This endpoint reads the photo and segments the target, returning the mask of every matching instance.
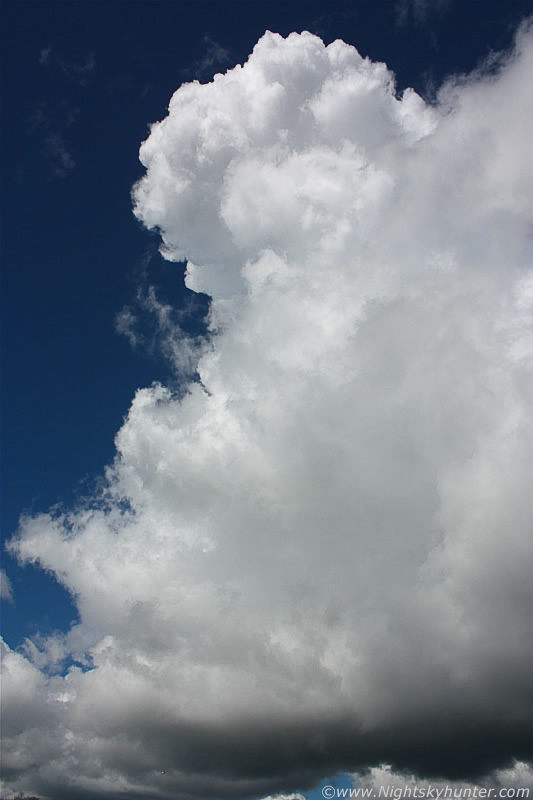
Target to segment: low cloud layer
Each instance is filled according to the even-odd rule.
[[[533,162],[531,158],[533,36],[524,29],[499,71],[449,82],[432,108],[409,89],[398,99],[390,71],[338,40],[327,47],[316,36],[264,34],[247,62],[206,84],[186,83],[172,97],[167,118],[154,126],[140,153],[147,172],[134,191],[135,214],[146,226],[160,230],[167,259],[188,261],[186,285],[211,297],[210,338],[185,397],[159,385],[139,390],[116,440],[117,454],[101,494],[78,509],[24,518],[10,548],[22,560],[50,569],[75,597],[81,621],[67,635],[28,642],[25,654],[5,649],[4,763],[8,786],[53,797],[242,798],[297,792],[336,770],[359,771],[382,764],[421,777],[478,781],[533,757],[532,613],[533,431],[531,416]]]

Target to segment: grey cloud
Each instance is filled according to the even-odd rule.
[[[4,569],[0,569],[0,598],[8,601],[13,603],[13,595],[11,583]]]

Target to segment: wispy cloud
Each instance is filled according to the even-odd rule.
[[[13,596],[11,584],[5,570],[0,569],[0,598],[8,601],[13,603]]]
[[[42,103],[34,112],[28,131],[39,141],[41,154],[47,164],[51,175],[56,178],[66,177],[76,166],[75,160],[69,140],[69,132],[78,117],[78,109],[73,108],[64,103],[53,108]]]
[[[126,337],[133,349],[153,355],[157,352],[169,360],[180,381],[190,380],[196,372],[198,362],[209,346],[208,339],[202,335],[194,336],[187,332],[187,322],[201,314],[200,304],[192,298],[179,309],[159,299],[155,287],[139,287],[135,302],[125,306],[116,316],[115,325],[117,332]]]
[[[202,39],[203,51],[200,57],[192,63],[189,73],[199,79],[213,78],[212,77],[217,68],[224,68],[229,65],[230,55],[230,51],[215,40],[210,35],[206,34]]]
[[[426,24],[430,19],[433,16],[442,14],[451,8],[454,0],[398,0],[396,8],[398,23],[402,25],[414,20],[415,24],[422,25]]]
[[[41,146],[41,152],[48,163],[53,177],[62,178],[70,174],[76,165],[73,149],[68,132],[79,116],[79,109],[73,106],[71,102],[58,101],[54,103],[41,103],[34,113],[30,124],[31,131],[38,136]],[[39,63],[45,69],[56,69],[69,80],[74,82],[81,87],[87,84],[96,66],[94,56],[90,53],[83,61],[77,62],[65,60],[51,44],[39,50]]]
[[[92,53],[88,54],[84,60],[79,62],[68,61],[59,55],[50,44],[46,47],[41,49],[39,56],[39,63],[45,67],[56,67],[69,79],[84,84],[88,82],[90,75],[94,70],[96,66],[94,55]]]
[[[43,153],[49,160],[51,164],[53,172],[56,177],[64,177],[75,168],[75,163],[74,158],[67,148],[66,140],[59,133],[50,133],[43,138]]]

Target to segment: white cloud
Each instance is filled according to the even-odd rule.
[[[280,795],[278,794],[274,796],[269,796],[262,799],[263,800],[305,800],[305,797],[299,793],[294,794],[286,795]]]
[[[160,230],[168,259],[188,259],[187,286],[211,296],[212,346],[197,365],[201,380],[179,399],[161,385],[139,390],[116,441],[117,455],[102,495],[80,509],[24,518],[11,549],[21,558],[53,571],[76,598],[81,623],[51,650],[91,660],[92,669],[77,667],[49,678],[21,654],[9,653],[14,708],[22,699],[17,688],[29,679],[27,710],[8,718],[5,770],[10,786],[58,798],[112,796],[173,798],[275,795],[304,789],[325,774],[388,763],[417,774],[471,780],[529,756],[533,716],[531,673],[532,456],[531,393],[531,230],[533,167],[527,135],[533,121],[530,99],[533,40],[525,31],[500,74],[447,85],[439,107],[429,108],[411,91],[396,99],[391,74],[338,40],[327,48],[311,34],[262,37],[248,62],[207,84],[189,83],[175,92],[166,120],[154,126],[140,153],[147,173],[134,192],[138,219]],[[53,657],[40,645],[35,664]]]
[[[432,780],[421,780],[414,775],[396,772],[388,765],[373,767],[364,774],[353,774],[354,787],[362,791],[371,790],[378,797],[387,797],[396,799],[413,797],[427,797],[436,799],[453,797],[457,800],[462,798],[479,797],[479,789],[492,790],[501,789],[506,792],[500,796],[519,797],[527,797],[529,794],[516,794],[517,790],[533,790],[533,771],[529,765],[524,762],[515,762],[512,766],[506,769],[497,770],[480,783],[474,783],[466,781]],[[480,796],[492,796],[489,794]]]

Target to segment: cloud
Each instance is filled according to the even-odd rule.
[[[261,799],[264,800],[305,800],[305,797],[299,793],[294,794],[286,795],[279,795],[271,796]]]
[[[70,102],[58,101],[52,104],[40,104],[34,113],[31,122],[31,132],[39,138],[41,153],[48,165],[52,176],[56,178],[62,178],[67,176],[77,167],[70,141],[71,128],[77,120],[79,115],[79,109],[72,106]],[[69,80],[81,86],[87,85],[96,65],[93,54],[89,54],[84,61],[77,63],[68,61],[62,58],[52,46],[48,45],[40,50],[39,57],[39,64],[47,70],[51,68],[58,69]],[[57,94],[57,86],[53,93]]]
[[[52,48],[50,45],[41,49],[39,56],[39,62],[41,65],[45,65],[49,64],[51,59],[52,53]]]
[[[88,83],[89,75],[94,71],[96,64],[93,53],[88,54],[84,61],[78,63],[64,60],[50,44],[46,47],[41,49],[39,56],[39,65],[47,67],[57,67],[68,79],[84,85]]]
[[[519,794],[520,789],[523,793],[533,788],[533,771],[525,762],[515,762],[511,768],[496,771],[480,784],[461,781],[435,780],[420,780],[416,776],[394,772],[389,765],[373,767],[364,774],[355,774],[353,778],[355,790],[376,792],[375,797],[387,797],[397,799],[409,797],[432,797],[436,800],[443,798],[461,798],[480,797],[479,790],[505,790],[501,796],[520,797],[527,797],[529,794]]]
[[[13,603],[13,595],[12,590],[11,583],[4,569],[0,569],[0,598],[8,601]]]
[[[67,148],[66,142],[62,136],[55,132],[47,135],[43,140],[43,151],[53,166],[54,175],[57,177],[64,177],[75,168],[74,158]]]
[[[207,336],[200,334],[193,335],[187,332],[187,325],[194,319],[198,326],[198,318],[203,314],[195,294],[179,311],[169,304],[159,300],[155,287],[140,284],[134,302],[126,306],[116,315],[115,324],[116,331],[126,337],[132,349],[152,355],[159,351],[171,364],[175,374],[181,381],[192,379],[196,372],[196,368],[202,355],[209,348],[209,341]]]
[[[401,25],[406,24],[411,16],[415,24],[420,25],[426,24],[431,15],[441,15],[450,9],[455,0],[399,0],[396,9],[398,21]]]
[[[208,35],[203,36],[204,53],[201,59],[194,64],[194,69],[195,75],[201,78],[210,77],[213,73],[213,67],[228,65],[230,55],[229,51]]]
[[[78,116],[78,109],[72,108],[64,104],[58,104],[56,108],[49,107],[42,105],[36,109],[30,124],[30,133],[38,138],[42,155],[48,166],[51,174],[57,178],[65,177],[76,167],[76,162],[72,153],[66,134],[76,121]]]
[[[409,89],[398,99],[390,72],[338,40],[327,47],[316,36],[264,34],[247,63],[206,84],[188,83],[174,93],[167,118],[154,126],[140,153],[147,172],[134,190],[135,214],[147,227],[159,229],[167,259],[187,262],[188,289],[210,295],[210,347],[199,356],[198,380],[178,395],[160,384],[139,390],[116,440],[117,454],[101,493],[77,508],[22,518],[11,552],[54,573],[75,598],[81,621],[48,651],[38,640],[24,654],[6,651],[8,714],[4,770],[9,787],[57,798],[212,798],[291,795],[340,770],[363,771],[385,763],[405,775],[474,782],[531,759],[533,748],[531,500],[533,450],[531,417],[533,164],[530,158],[532,33],[524,28],[499,73],[448,82],[432,108]],[[45,665],[62,652],[71,658],[61,674],[51,674]]]
[[[231,50],[225,47],[208,34],[205,34],[202,38],[202,44],[201,55],[186,68],[181,71],[182,79],[187,80],[193,78],[197,80],[208,80],[212,78],[216,70],[228,67],[232,62]]]

